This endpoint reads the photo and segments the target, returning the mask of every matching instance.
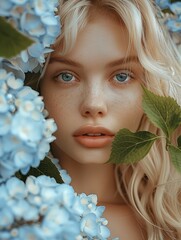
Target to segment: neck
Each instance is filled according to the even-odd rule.
[[[53,151],[54,157],[58,158],[60,162],[60,164],[62,168],[67,170],[72,179],[71,185],[77,193],[84,193],[88,195],[91,194],[96,194],[98,197],[99,202],[97,203],[100,204],[106,203],[109,204],[114,204],[123,203],[122,199],[117,191],[115,178],[114,171],[114,165],[112,164],[83,164],[76,161],[66,156],[61,152],[61,154],[60,155],[57,151]]]

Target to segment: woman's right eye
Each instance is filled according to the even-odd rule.
[[[59,81],[66,83],[68,83],[74,81],[76,79],[74,75],[70,73],[66,72],[63,72],[61,73],[56,76],[56,80]]]

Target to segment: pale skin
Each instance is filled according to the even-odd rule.
[[[143,76],[143,70],[137,59],[133,48],[127,56],[128,39],[128,35],[123,25],[114,17],[103,14],[98,14],[94,13],[95,17],[87,24],[86,28],[79,33],[73,49],[63,56],[59,53],[61,49],[57,48],[51,56],[44,78],[41,82],[40,89],[50,116],[54,118],[58,126],[58,130],[55,135],[57,139],[52,145],[52,152],[55,157],[59,159],[62,167],[67,170],[72,179],[71,184],[77,193],[97,194],[99,200],[98,204],[106,206],[105,216],[109,222],[108,226],[111,231],[111,238],[118,237],[123,240],[138,240],[142,239],[140,228],[132,211],[118,194],[114,174],[114,164],[105,164],[109,158],[111,150],[111,143],[116,132],[122,128],[127,128],[133,131],[137,130],[143,113],[141,108],[142,92],[141,83]],[[95,134],[94,127],[101,134],[102,128],[107,130],[114,136],[104,136],[105,144],[100,135],[94,136],[90,136],[78,137],[78,142],[75,132],[85,127],[89,134]]]

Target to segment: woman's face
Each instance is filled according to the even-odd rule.
[[[108,15],[101,14],[96,16],[93,20],[86,25],[85,29],[80,32],[72,50],[62,57],[59,53],[58,47],[51,56],[44,78],[40,84],[41,93],[44,97],[45,104],[50,116],[54,118],[58,126],[58,130],[55,135],[57,140],[53,143],[56,155],[61,159],[72,159],[81,163],[105,163],[109,158],[111,150],[111,144],[115,134],[122,128],[127,128],[132,131],[136,131],[138,127],[143,113],[141,108],[142,94],[141,81],[143,77],[143,70],[137,59],[133,49],[127,54],[129,40],[127,32],[122,24]]]

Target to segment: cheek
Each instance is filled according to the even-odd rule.
[[[56,116],[60,114],[70,107],[70,100],[71,100],[68,94],[61,94],[63,93],[56,91],[54,88],[53,90],[50,88],[42,88],[41,93],[43,97],[45,105],[45,107],[48,111],[51,116]]]
[[[129,86],[131,87],[124,88],[120,91],[116,92],[113,91],[112,94],[112,98],[110,94],[109,97],[109,99],[113,98],[112,104],[114,107],[121,108],[128,110],[128,108],[133,110],[138,107],[140,108],[141,107],[142,99],[142,90],[139,85],[135,85],[137,84],[133,85]]]
[[[72,125],[73,117],[75,114],[76,105],[76,101],[74,101],[73,102],[72,97],[70,94],[58,93],[54,92],[54,94],[50,94],[44,93],[44,97],[45,107],[47,110],[49,114],[49,118],[53,118],[55,121],[58,127],[58,129],[61,129],[61,131],[66,129],[67,131],[67,126],[71,126]]]
[[[127,119],[126,119],[129,125],[129,130],[134,131],[138,130],[138,128],[140,124],[141,119],[143,115],[142,104],[142,99],[139,94],[139,96],[138,96],[134,98],[130,98],[130,100],[128,102],[127,109],[125,110],[127,113]]]
[[[140,88],[135,88],[130,91],[127,92],[127,91],[122,92],[121,95],[117,96],[117,97],[113,103],[113,104],[112,108],[115,109],[115,118],[119,119],[118,120],[119,129],[123,128],[127,128],[132,131],[136,131],[138,129],[141,119],[143,115],[142,104],[142,92]]]

